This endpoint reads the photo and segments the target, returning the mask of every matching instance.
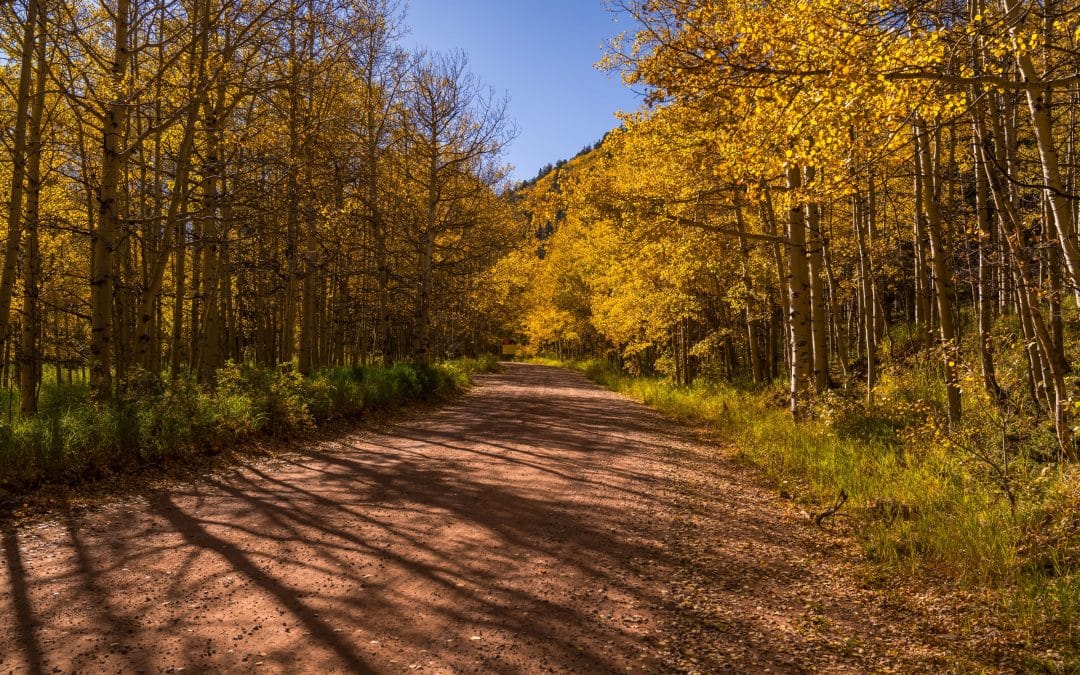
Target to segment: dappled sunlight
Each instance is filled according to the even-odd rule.
[[[637,574],[666,563],[658,540],[641,531],[660,507],[653,489],[663,478],[651,456],[632,443],[635,410],[574,375],[533,370],[492,377],[457,405],[435,412],[423,422],[395,423],[379,434],[343,437],[304,453],[149,496],[144,502],[110,507],[80,519],[6,536],[8,569],[4,582],[23,591],[11,595],[22,609],[9,615],[23,639],[4,653],[4,661],[68,669],[272,666],[286,670],[296,667],[394,668],[394,658],[457,668],[470,663],[519,664],[547,662],[589,670],[626,669],[648,650],[641,638],[657,626],[650,614],[661,602],[658,586]],[[569,417],[567,395],[587,404]]]
[[[503,374],[488,376],[456,404],[389,423],[378,431],[341,436],[295,454],[152,493],[147,498],[4,533],[4,584],[10,599],[0,622],[3,665],[32,671],[210,669],[395,671],[404,669],[603,672],[658,669],[692,616],[716,646],[708,664],[759,668],[848,667],[880,657],[889,645],[867,627],[883,622],[881,609],[838,581],[819,532],[768,505],[767,491],[655,412],[596,386],[574,372],[538,366],[509,365]],[[687,585],[708,590],[709,605],[680,606]],[[836,634],[856,640],[865,653],[836,651]],[[813,621],[831,626],[827,637],[806,634]],[[923,644],[911,658],[933,657],[936,648]],[[686,475],[699,476],[702,486],[686,486]]]

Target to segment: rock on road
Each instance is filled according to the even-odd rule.
[[[0,673],[105,672],[651,672],[670,668],[659,656],[670,626],[668,594],[681,565],[666,543],[675,519],[669,501],[672,466],[664,454],[680,442],[676,428],[652,412],[565,370],[512,364],[453,403],[398,420],[374,431],[349,433],[288,457],[250,463],[201,480],[74,514],[3,530],[0,554]],[[764,552],[780,562],[743,563],[758,576],[759,593],[744,585],[733,613],[745,626],[726,634],[733,660],[712,662],[739,669],[857,669],[869,665],[853,650],[844,657],[787,647],[793,600],[768,580],[790,574],[812,544],[773,533]],[[770,499],[764,490],[743,487],[752,492],[722,504],[726,546],[742,551],[764,537],[762,529],[791,527],[791,518],[739,520],[739,502]]]

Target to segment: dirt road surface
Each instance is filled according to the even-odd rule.
[[[722,459],[712,464],[707,498],[684,499],[695,441],[656,414],[565,370],[513,364],[451,404],[399,420],[375,431],[347,434],[290,457],[251,463],[218,476],[81,512],[4,528],[0,553],[0,673],[139,672],[602,672],[932,669],[947,661],[946,650],[927,637],[935,628],[896,613],[853,583],[830,560],[830,543],[742,468]]]

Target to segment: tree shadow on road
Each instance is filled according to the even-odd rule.
[[[17,531],[3,530],[4,556],[12,613],[0,622],[0,637],[15,637],[0,649],[1,664],[39,673],[65,653],[70,669],[152,670],[164,666],[222,670],[253,666],[251,657],[284,670],[309,669],[367,672],[410,666],[393,658],[427,660],[455,670],[560,670],[604,672],[659,668],[653,642],[665,624],[670,581],[695,560],[673,559],[670,471],[690,459],[670,447],[679,434],[652,412],[608,393],[578,376],[552,369],[519,366],[491,379],[457,403],[369,435],[345,435],[299,454],[154,493],[143,503],[119,505],[40,531],[40,560],[27,564]],[[791,562],[740,555],[718,542],[714,553],[725,576],[709,580],[733,603],[771,603],[762,588],[778,588],[802,572]],[[767,616],[728,613],[721,636],[765,656],[764,664],[787,665],[790,634],[775,629]],[[804,555],[813,537],[778,530],[783,524],[734,505],[711,515],[739,514],[729,531],[740,546],[775,552],[783,536]],[[830,618],[840,626],[853,625],[860,617],[837,607]],[[64,626],[43,640],[42,626]]]

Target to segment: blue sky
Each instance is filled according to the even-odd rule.
[[[626,18],[613,16],[600,0],[409,0],[406,22],[411,32],[402,41],[407,48],[423,47],[439,51],[461,48],[468,56],[472,71],[486,84],[510,97],[510,114],[519,132],[506,154],[506,161],[514,166],[516,179],[532,178],[543,165],[572,156],[619,123],[613,115],[618,110],[636,110],[641,99],[615,76],[596,70],[592,65],[602,57],[604,40],[632,27]]]

